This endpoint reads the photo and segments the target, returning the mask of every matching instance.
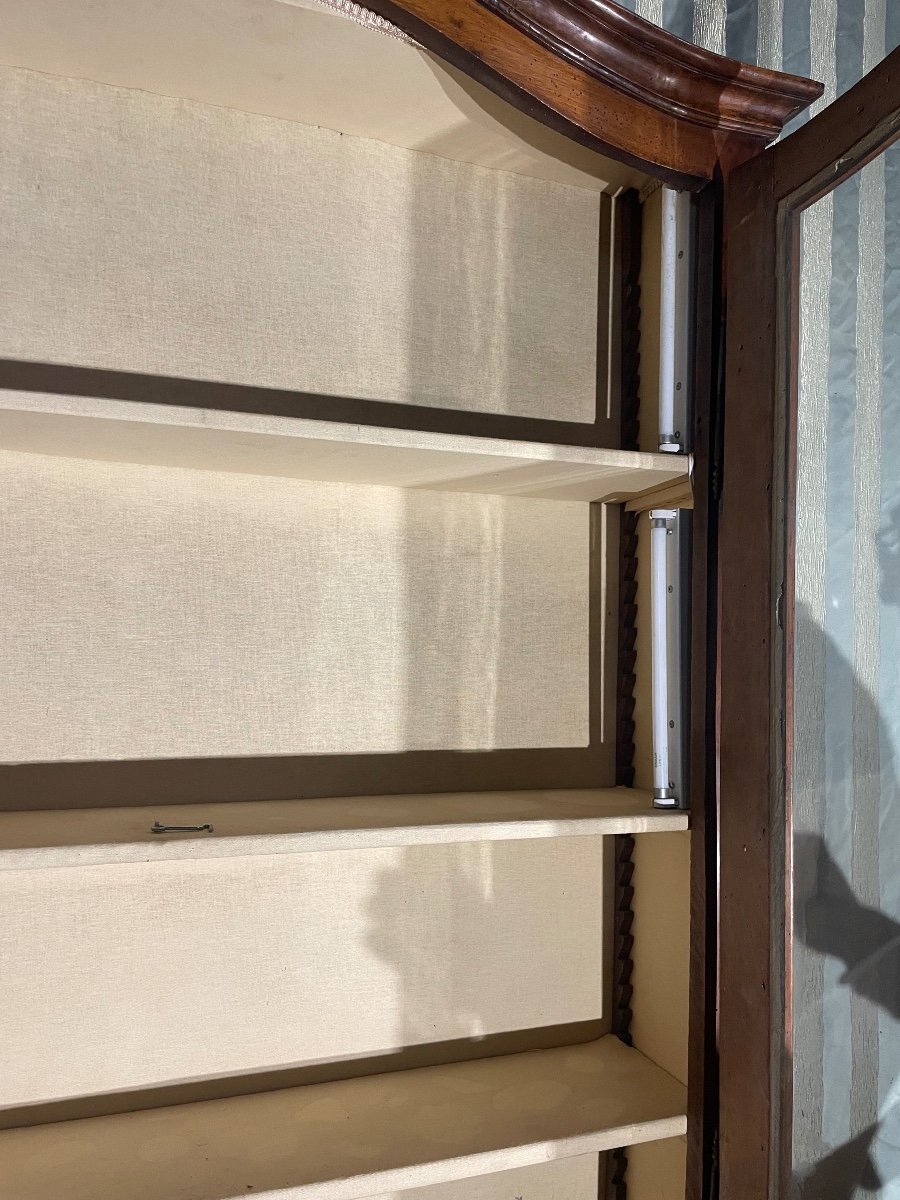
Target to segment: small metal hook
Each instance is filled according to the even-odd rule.
[[[206,832],[213,833],[213,827],[210,823],[192,826],[163,825],[156,821],[150,828],[151,833],[157,834],[168,833]]]

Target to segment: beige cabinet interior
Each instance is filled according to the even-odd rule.
[[[0,813],[0,891],[4,894],[2,1040],[8,1048],[0,1093],[4,1171],[22,1200],[65,1189],[68,1197],[226,1200],[245,1176],[256,1195],[352,1198],[419,1186],[441,1193],[452,1181],[584,1154],[684,1134],[683,1063],[665,1049],[674,975],[651,964],[638,992],[655,989],[656,1017],[635,999],[637,1050],[609,1035],[608,834],[630,832],[658,840],[686,837],[687,814],[653,811],[647,791],[608,788],[466,793]],[[270,598],[290,580],[306,539],[323,539],[316,522],[337,488],[354,488],[357,509],[425,498],[433,519],[484,496],[254,477],[173,467],[81,460],[15,450],[1,456],[17,491],[17,542],[31,560],[11,576],[26,646],[5,687],[31,719],[17,734],[42,738],[23,758],[170,753],[172,695],[152,683],[174,662],[189,690],[178,711],[196,754],[216,742],[204,719],[243,737],[281,728],[281,750],[295,750],[306,726],[299,673],[283,682],[296,724],[254,719],[256,701],[237,691],[235,629],[224,643],[193,612],[192,636],[160,653],[160,632],[134,636],[142,587],[176,588],[182,611],[204,595],[187,550],[189,518],[209,533],[227,520],[227,541],[209,569],[244,567],[251,557],[241,539],[264,538],[254,552]],[[587,640],[565,632],[587,624],[587,503],[488,496],[510,510],[502,526],[522,540],[510,557],[518,586],[488,595],[495,636],[525,673],[534,667],[520,613],[530,604],[547,639],[560,618],[557,697],[586,671]],[[457,700],[466,652],[484,637],[464,624],[485,609],[469,596],[454,615],[450,601],[435,606],[456,629],[441,651],[433,729],[457,730],[462,745],[485,745],[470,733],[491,692],[476,678],[471,717],[449,723],[439,704]],[[360,677],[342,701],[334,673],[352,644],[324,631],[336,614],[318,607],[322,673],[312,695],[346,707],[329,721],[337,738],[352,725],[364,687],[381,696],[378,730],[389,716],[385,687]],[[504,544],[477,522],[483,508],[452,513],[460,538],[441,542],[443,582],[483,538],[495,566]],[[536,738],[584,740],[584,720],[549,698],[546,680],[530,708]],[[308,500],[282,542],[286,519],[275,502],[253,513],[251,496],[274,484]],[[241,596],[221,613],[252,612],[283,647],[289,605],[247,606]],[[128,699],[101,688],[98,658],[115,681],[115,649],[127,645]],[[379,570],[390,545],[360,544],[355,561]],[[42,673],[39,645],[70,656],[64,673]],[[663,887],[680,862],[679,842],[652,871]],[[679,965],[681,906],[674,907],[668,957]],[[154,823],[213,826],[193,834],[154,835]],[[218,701],[190,716],[197,681]],[[350,571],[333,540],[324,560],[334,571]],[[402,603],[415,610],[414,574],[403,579]],[[388,611],[383,589],[367,620]],[[494,720],[490,726],[501,745],[510,734]],[[124,600],[114,595],[124,576],[132,589]],[[419,647],[401,661],[404,671],[425,651]],[[160,579],[160,551],[175,555]],[[111,529],[108,504],[124,517]]]
[[[278,1071],[356,1059],[370,1061],[427,1043],[488,1041],[506,1031],[583,1024],[599,1033],[603,1016],[603,838],[584,837],[268,855],[206,860],[201,849],[185,860],[0,872],[4,929],[0,934],[3,962],[22,964],[3,988],[4,1042],[13,1048],[0,1083],[0,1102],[9,1107],[200,1080]]]
[[[591,1043],[371,1076],[255,1095],[5,1131],[1,1136],[6,1172],[18,1200],[33,1200],[64,1192],[72,1200],[92,1200],[99,1195],[115,1195],[121,1200],[214,1200],[252,1190],[255,1196],[360,1200],[374,1192],[444,1182],[684,1133],[684,1087],[641,1055],[612,1036]],[[135,1173],[136,1163],[152,1164],[152,1171]]]
[[[592,190],[481,167],[293,121],[21,70],[0,69],[0,102],[9,119],[4,131],[4,344],[9,357],[406,404],[544,417],[548,395],[565,420],[592,421],[597,378],[597,315],[600,194]],[[52,332],[40,319],[52,310]],[[75,291],[77,304],[59,303]]]
[[[650,801],[648,602],[640,600],[635,790],[614,787],[617,593],[616,505],[688,485],[689,461],[677,456],[381,427],[94,394],[52,395],[11,389],[0,393],[1,601],[9,632],[0,695],[15,719],[0,727],[0,757],[24,773],[36,764],[328,755],[347,761],[348,789],[186,804],[74,793],[29,810],[14,792],[0,798],[0,1042],[0,1193],[17,1200],[227,1200],[249,1194],[285,1200],[510,1200],[595,1200],[606,1151],[632,1146],[630,1200],[674,1199],[683,1186],[687,1005],[687,813],[653,810]],[[592,422],[599,403],[597,345],[600,215],[599,192],[192,102],[2,69],[0,79],[18,121],[11,148],[10,311],[3,316],[3,356],[96,369],[185,378],[561,421]],[[362,795],[354,760],[446,751],[488,756],[513,750],[583,754],[592,749],[591,785],[537,790],[524,769],[515,789]],[[611,837],[636,834],[634,1048],[611,1035]],[[212,827],[158,835],[152,824]],[[647,537],[638,552],[646,598]]]

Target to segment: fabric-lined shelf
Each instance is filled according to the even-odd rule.
[[[95,1200],[103,1195],[122,1200],[226,1200],[245,1195],[282,1200],[359,1200],[374,1193],[427,1185],[683,1134],[687,1128],[685,1087],[636,1051],[610,1035],[592,1043],[352,1079],[254,1095],[0,1132],[0,1154],[6,1191],[17,1200],[40,1200],[63,1195],[69,1200]]]
[[[243,802],[220,804],[0,813],[0,870],[155,861],[190,858],[220,858],[376,847],[515,840],[592,835],[637,834],[687,829],[690,815],[685,811],[653,809],[649,793],[625,788],[575,790],[482,792]]]
[[[0,449],[66,457],[296,478],[305,480],[570,501],[624,501],[677,484],[689,485],[690,456],[602,449],[346,424],[326,421],[112,400],[7,391],[0,393]]]

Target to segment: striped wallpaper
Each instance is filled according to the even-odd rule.
[[[716,52],[764,66],[803,75],[812,75],[826,83],[825,103],[849,87],[863,74],[863,61],[869,51],[880,57],[900,42],[900,7],[895,0],[619,0],[622,6],[684,38]]]
[[[894,463],[900,460],[900,362],[896,316],[900,298],[900,149],[897,145],[804,215],[798,448],[797,642],[794,780],[796,889],[794,1154],[799,1170],[814,1173],[806,1194],[819,1195],[823,1158],[830,1171],[849,1169],[842,1146],[877,1129],[854,1169],[863,1170],[871,1154],[884,1156],[885,1102],[900,1067],[900,986],[891,942],[899,931],[900,897],[895,882],[900,864],[900,824],[894,762],[900,759],[900,680],[896,631],[900,586],[895,567],[900,488]],[[880,1179],[900,1177],[900,1162],[880,1169]]]
[[[900,580],[900,142],[804,214],[802,232],[800,408],[798,421],[794,804],[795,808],[794,1091],[793,1152],[797,1195],[816,1200],[877,1196],[900,1200]],[[684,38],[734,57],[820,79],[827,90],[813,113],[849,88],[900,42],[900,0],[624,0],[626,6]]]
[[[804,1195],[819,1197],[832,1175],[872,1184],[867,1194],[900,1197],[900,988],[900,642],[900,323],[900,148],[899,142],[803,215],[798,452],[797,627],[794,730],[795,886],[794,1153],[799,1175],[809,1177]]]

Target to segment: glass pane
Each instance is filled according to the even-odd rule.
[[[797,1195],[822,1200],[861,1196],[900,1197],[900,617],[900,142],[803,214],[799,383],[793,762],[794,845],[793,1028],[793,1162]]]

